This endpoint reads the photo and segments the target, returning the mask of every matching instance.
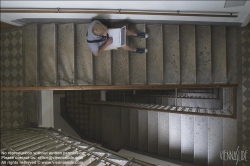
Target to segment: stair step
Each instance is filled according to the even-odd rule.
[[[212,75],[211,68],[212,70],[211,61],[211,30],[210,26],[197,26],[196,29],[196,50],[197,72],[197,83],[202,84],[210,84],[211,82],[211,73]]]
[[[227,59],[227,83],[232,84],[237,84],[237,56],[236,39],[236,27],[227,27],[226,32],[226,45],[227,51],[226,49]]]
[[[150,111],[148,111],[148,125],[147,123],[148,127],[148,152],[152,153],[156,153],[157,155],[158,151],[158,112]]]
[[[220,159],[220,151],[224,150],[223,149],[223,122],[221,118],[213,117],[209,117],[208,120],[208,165],[223,165],[223,160]]]
[[[159,112],[158,115],[158,153],[159,155],[163,155],[168,156],[169,154],[169,113]]]
[[[130,56],[129,60],[130,64],[129,63],[130,68],[130,72],[129,70],[130,76],[130,84],[146,84],[146,55],[144,54],[138,54],[130,52],[129,56]],[[138,38],[134,37],[129,39],[129,44],[133,47],[142,48],[146,48],[146,40],[142,38]],[[133,25],[129,25],[130,30],[136,32],[144,32],[146,31],[146,27],[145,24],[131,24]]]
[[[184,161],[188,161],[193,162],[194,150],[194,116],[192,115],[183,115],[182,113],[181,118],[181,152],[182,154],[181,159]]]
[[[206,165],[208,164],[208,118],[204,116],[195,116],[194,126],[194,162],[195,164]]]
[[[123,147],[129,147],[130,145],[130,110],[126,108],[121,108],[122,118],[122,143]]]
[[[87,42],[87,38],[86,34],[89,26],[89,24],[77,24],[76,27],[76,74],[76,79],[77,85],[92,85],[94,84],[93,71],[93,56],[91,51],[89,47]]]
[[[93,106],[94,107],[90,107],[90,122],[89,137],[91,139],[96,139],[96,128],[97,130],[96,125],[96,113],[95,115],[96,111],[95,110],[99,108],[97,108]]]
[[[138,135],[139,131],[138,130],[139,126],[138,125],[138,110],[134,110],[130,109],[130,147],[133,148],[138,148],[138,139],[139,141],[138,137],[139,139]]]
[[[73,23],[70,23],[66,24],[60,24],[58,28],[58,71],[59,83],[61,86],[68,85],[74,85],[74,81],[75,77],[74,73],[75,73],[74,59],[75,53],[75,27]]]
[[[170,113],[169,116],[169,157],[171,158],[180,159],[181,157],[181,116],[180,114],[176,114]]]
[[[163,38],[162,25],[160,24],[155,24],[153,25],[147,25],[146,28],[146,32],[148,33],[149,37],[148,37],[146,45],[147,45],[148,51],[146,58],[147,58],[147,78],[148,84],[162,84],[163,82]]]
[[[180,54],[181,60],[180,58],[181,66],[181,83],[184,84],[195,84],[196,82],[196,57],[195,38],[195,26],[187,25],[189,26],[180,26]]]
[[[226,65],[226,31],[225,27],[212,27],[212,65],[212,70],[213,82],[216,83],[226,83],[226,73],[227,75],[226,68],[227,68]]]
[[[139,130],[138,137],[139,135],[138,141],[139,139],[138,148],[138,149],[144,151],[148,151],[148,126],[149,128],[148,121],[148,111],[138,110],[138,126]]]
[[[56,86],[57,84],[57,27],[55,23],[51,23],[53,24],[44,24],[40,26],[40,53],[39,57],[40,79],[40,85],[43,86]]]
[[[94,59],[95,63],[94,70],[95,81],[96,85],[111,85],[111,51],[109,50],[105,50],[107,51],[102,52],[102,54],[98,56],[95,56]]]
[[[101,141],[102,139],[102,112],[101,107],[95,107],[95,118],[96,130],[95,128],[96,133],[95,138],[97,141]]]
[[[36,24],[30,24],[24,27],[24,41],[25,45],[24,49],[25,55],[25,86],[38,86],[38,72],[37,74],[38,68],[38,61],[37,63],[38,57],[38,25]]]
[[[214,108],[214,100],[212,99],[205,99],[205,108]]]
[[[125,85],[129,84],[129,51],[126,51],[121,48],[117,50],[112,50],[112,80],[114,85]],[[126,26],[128,30],[129,29],[127,24],[116,24],[115,23],[114,28],[120,28],[124,26]],[[127,42],[128,44],[128,36],[127,38]],[[129,38],[133,38],[134,37],[129,37]]]
[[[24,97],[26,105],[27,111],[27,121],[28,125],[36,126],[40,125],[37,123],[39,122],[38,117],[39,119],[38,114],[38,92],[36,91],[26,91],[28,92],[24,92]]]
[[[163,43],[164,41],[163,48],[164,56],[163,60],[164,66],[164,84],[180,84],[180,51],[179,32],[179,26],[177,25],[164,25],[163,30]]]
[[[116,151],[121,149],[122,148],[122,144],[121,121],[121,112],[119,108],[109,107],[102,107],[102,144],[103,146],[111,149]]]

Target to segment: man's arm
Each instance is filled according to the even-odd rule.
[[[99,50],[97,50],[99,51],[94,53],[93,51],[94,56],[97,56],[101,54],[105,49],[107,47],[113,42],[113,39],[112,38],[108,38],[106,42]]]

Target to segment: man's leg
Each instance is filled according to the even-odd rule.
[[[136,48],[130,46],[126,44],[127,45],[122,46],[123,49],[129,51],[134,51],[135,53],[136,49]]]
[[[126,30],[126,36],[137,36],[137,33],[131,31],[127,29]]]

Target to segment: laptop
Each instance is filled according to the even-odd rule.
[[[113,39],[113,43],[107,47],[106,46],[105,50],[118,49],[116,48],[121,47],[125,45],[126,43],[126,26],[121,27],[123,28],[116,28],[108,29],[108,33],[109,37],[112,37]]]

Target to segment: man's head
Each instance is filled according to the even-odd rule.
[[[97,36],[107,36],[107,30],[108,30],[106,26],[102,24],[96,24],[92,29],[92,33]]]

